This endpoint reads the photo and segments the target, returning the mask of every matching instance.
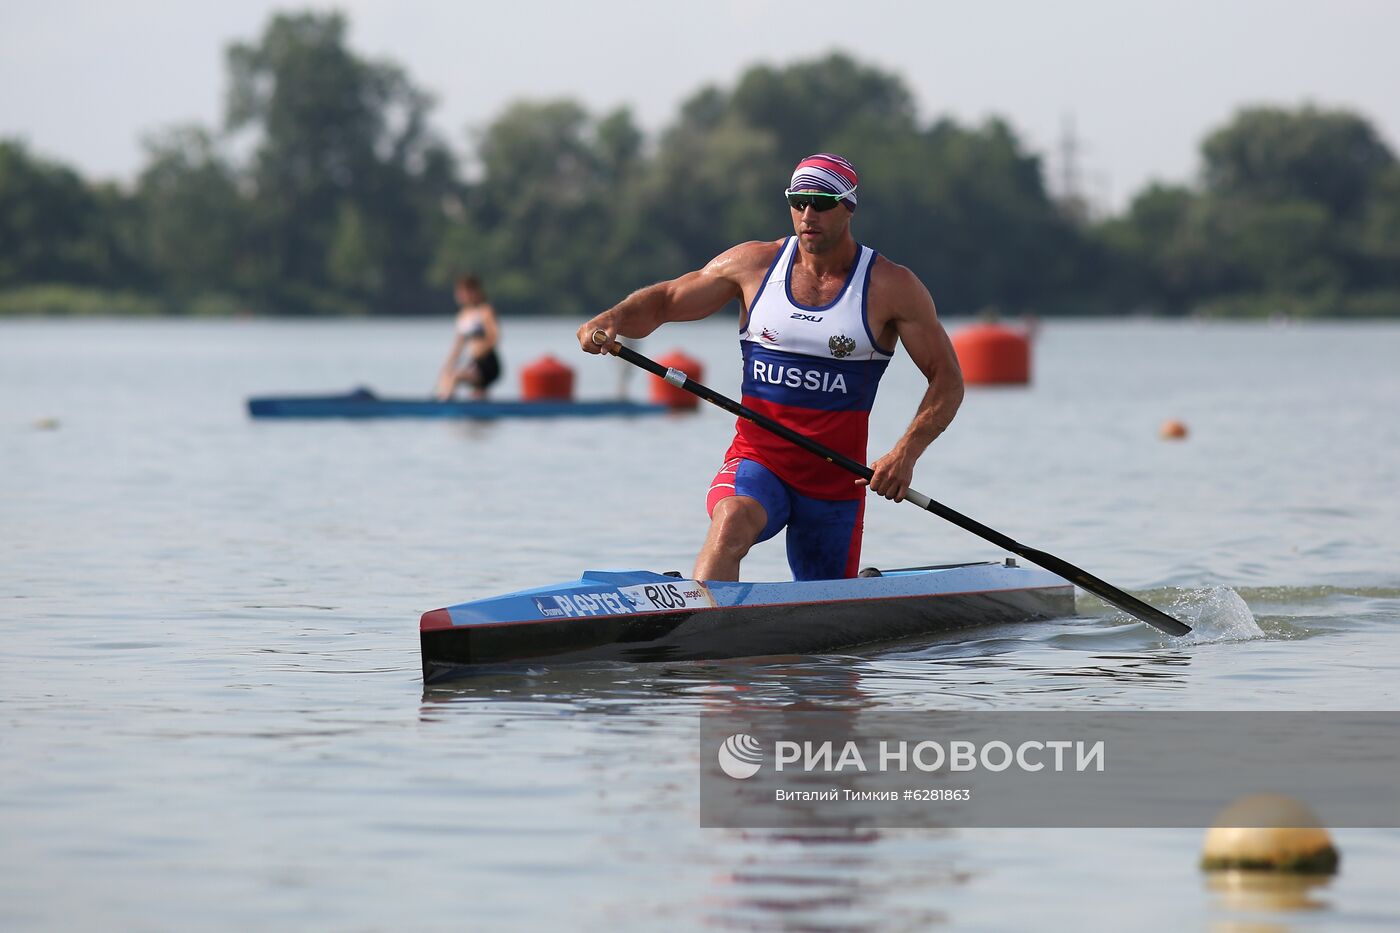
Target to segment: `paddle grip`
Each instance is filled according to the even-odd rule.
[[[927,496],[912,489],[908,489],[905,494],[905,499],[919,507],[927,510],[932,500]]]

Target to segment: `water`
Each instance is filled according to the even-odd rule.
[[[704,530],[703,496],[733,427],[720,411],[657,419],[530,423],[251,423],[241,407],[248,394],[337,391],[362,383],[392,394],[426,394],[449,339],[448,323],[0,322],[0,929],[241,929],[253,926],[349,930],[578,928],[917,929],[939,923],[970,929],[1060,928],[1364,929],[1396,926],[1400,830],[1337,831],[1344,870],[1292,906],[1263,906],[1211,890],[1194,868],[1199,831],[883,831],[819,837],[697,828],[697,714],[731,703],[912,710],[957,708],[1400,709],[1400,570],[1397,566],[1400,328],[1389,325],[1284,327],[1144,323],[1049,323],[1037,344],[1033,389],[972,391],[952,429],[920,462],[916,488],[1030,545],[1064,557],[1198,625],[1190,639],[1169,639],[1084,596],[1078,618],[844,656],[544,670],[422,693],[416,617],[434,607],[610,566],[688,570]],[[994,548],[912,507],[870,503],[864,562],[885,567],[1001,557]],[[580,396],[614,395],[630,373],[619,361],[571,355],[571,322],[506,322],[507,389],[525,362],[551,351],[578,369]],[[654,355],[683,343],[719,391],[737,391],[737,354],[728,325],[672,327],[642,346]],[[891,367],[872,421],[873,456],[895,440],[920,394],[917,372],[903,357]],[[781,542],[761,546],[745,566],[748,579],[785,577]],[[1159,441],[1156,427],[1170,417],[1190,426],[1186,442]]]

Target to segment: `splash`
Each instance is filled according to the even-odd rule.
[[[1179,591],[1173,598],[1168,612],[1190,625],[1194,631],[1184,640],[1195,644],[1217,642],[1242,641],[1266,637],[1248,606],[1238,592],[1227,586],[1211,586]]]

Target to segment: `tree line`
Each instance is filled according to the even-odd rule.
[[[911,91],[899,76],[838,53],[782,67],[751,66],[729,87],[707,86],[686,100],[669,126],[649,140],[626,109],[599,114],[572,100],[521,101],[506,108],[458,155],[430,122],[434,101],[400,66],[353,53],[340,13],[275,14],[257,39],[226,50],[227,95],[220,127],[180,126],[146,138],[147,161],[133,185],[94,183],[10,139],[0,142],[0,314],[53,312],[311,315],[445,313],[451,277],[476,271],[503,313],[588,315],[639,286],[697,267],[733,243],[791,232],[780,192],[796,159],[815,151],[840,151],[862,172],[856,235],[921,275],[944,313],[1189,313],[1400,314],[1400,164],[1364,116],[1337,109],[1257,107],[1242,110],[1201,143],[1199,179],[1190,184],[1149,186],[1120,215],[1090,219],[1080,204],[1050,195],[1041,161],[1003,120],[968,125],[946,118],[921,123]]]

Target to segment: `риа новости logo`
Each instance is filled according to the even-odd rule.
[[[763,756],[760,743],[748,734],[738,733],[730,736],[722,743],[718,752],[718,763],[725,774],[732,778],[741,780],[750,778],[760,770]]]

